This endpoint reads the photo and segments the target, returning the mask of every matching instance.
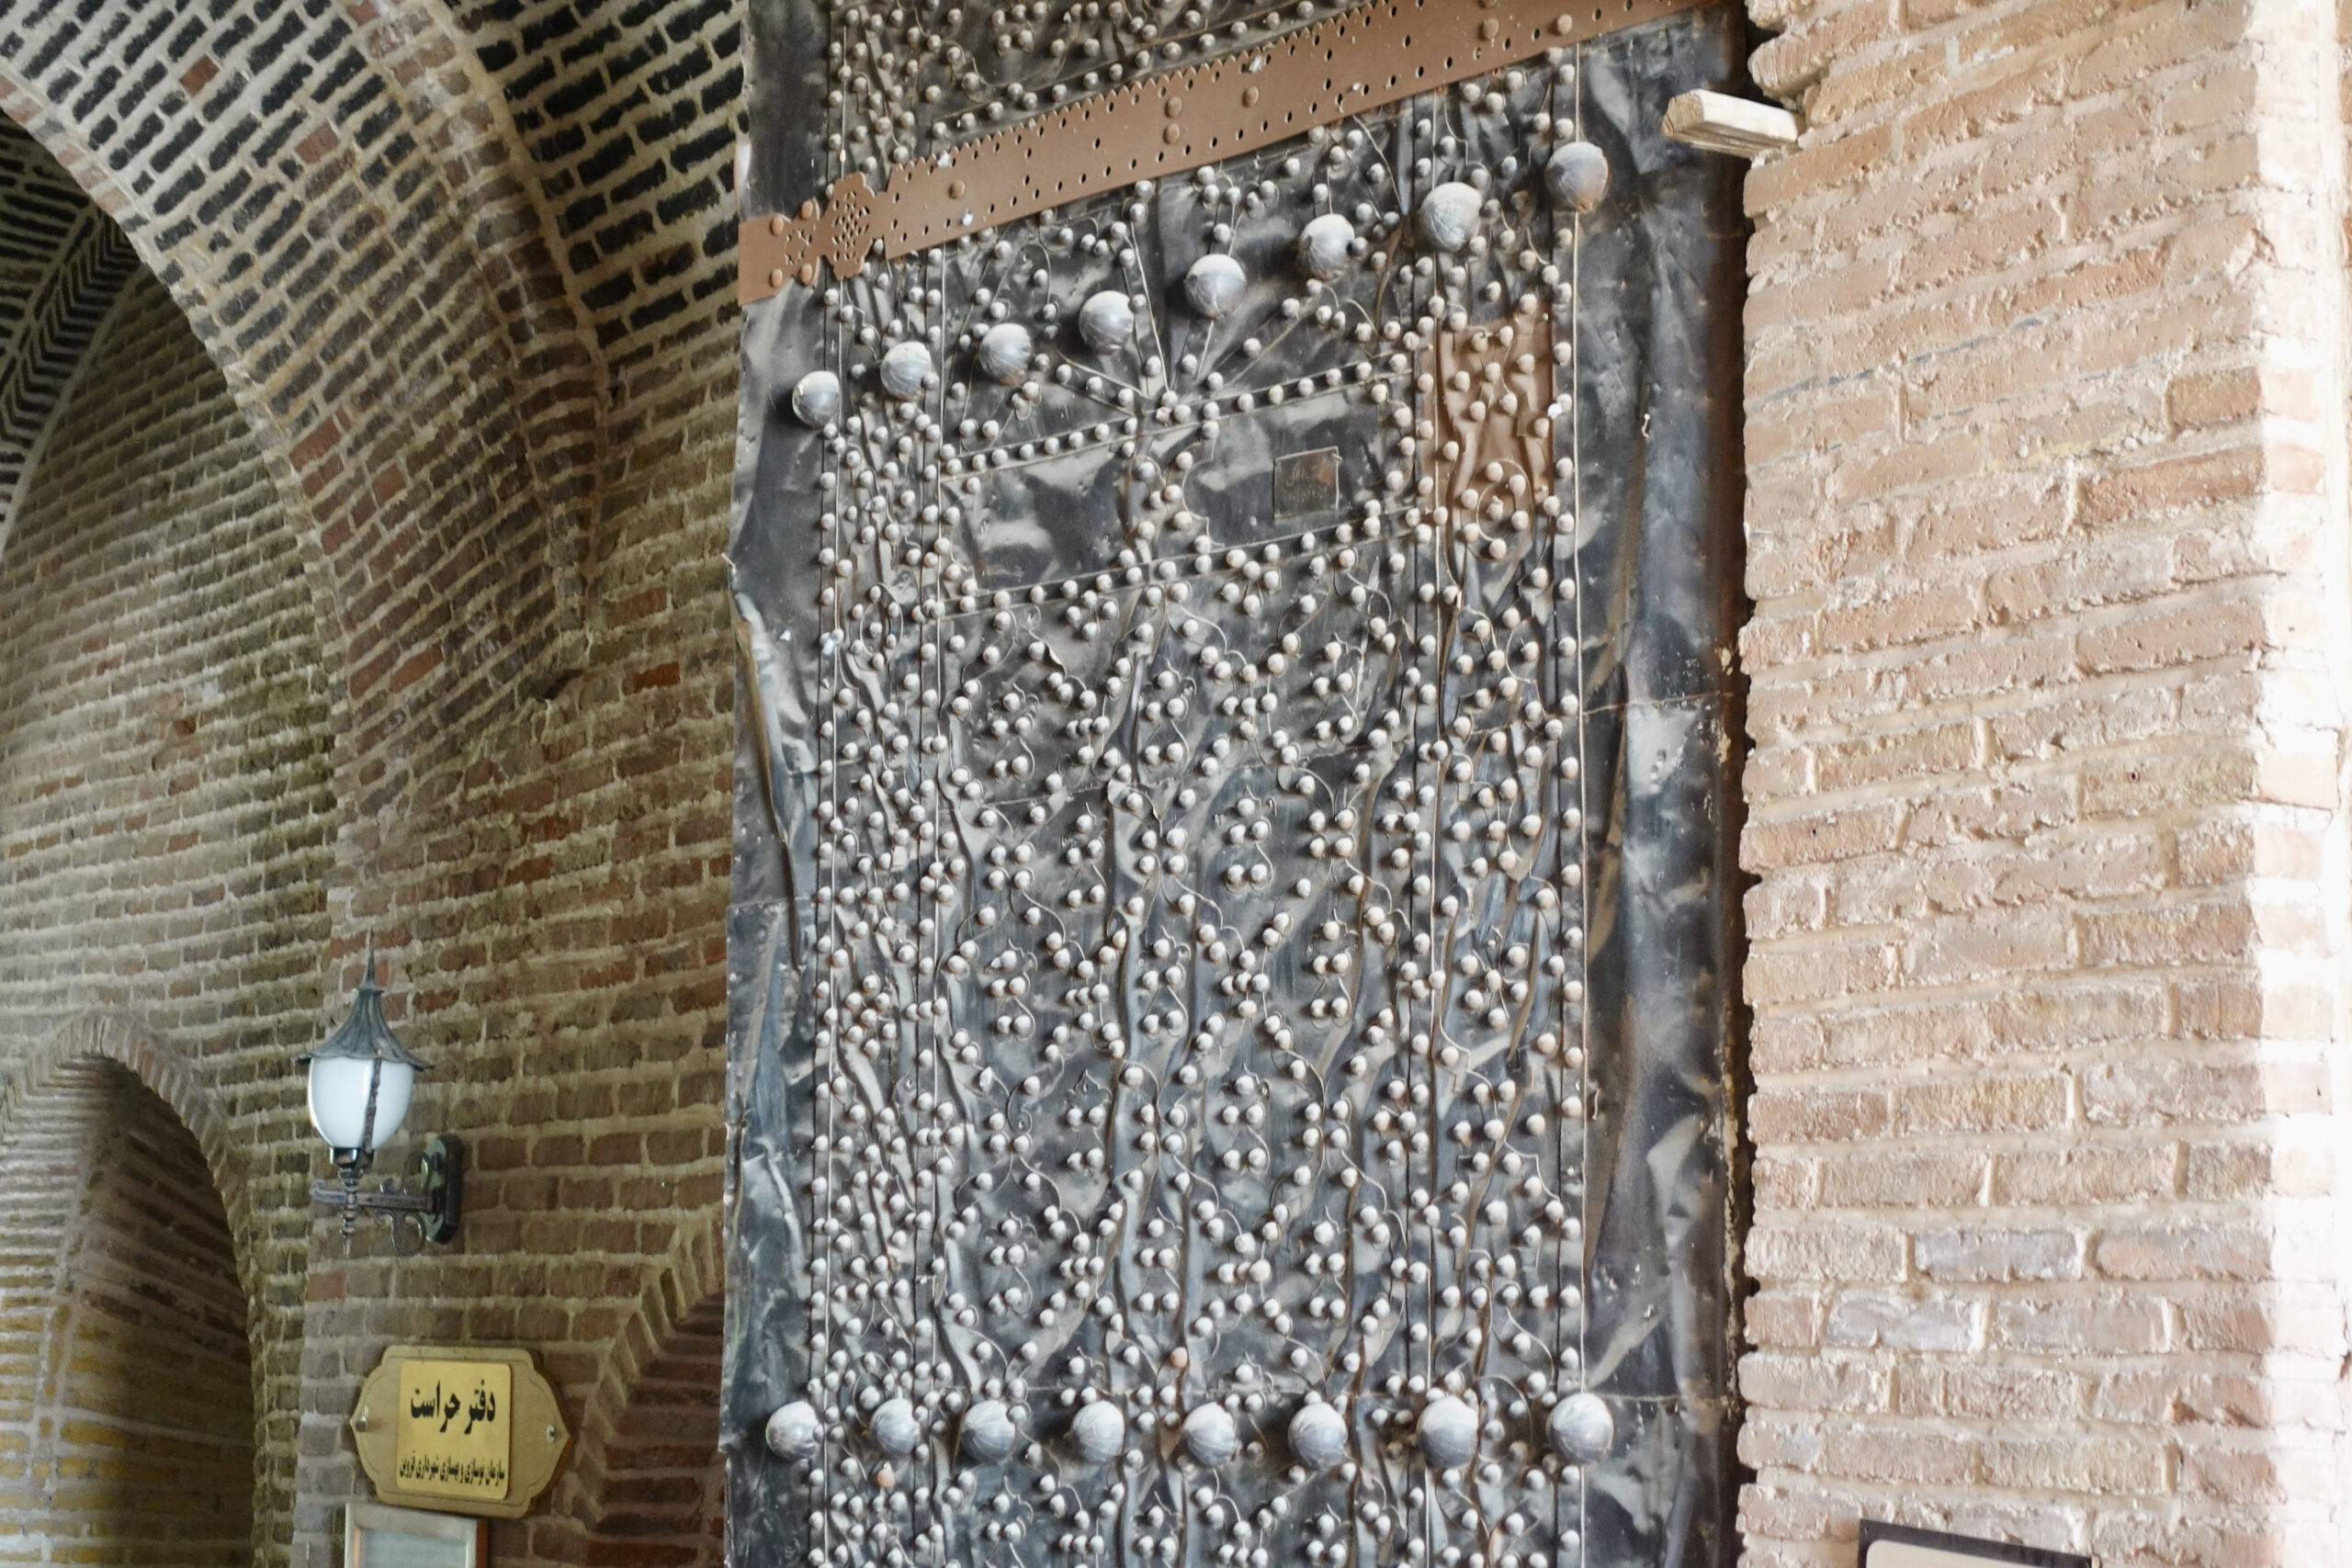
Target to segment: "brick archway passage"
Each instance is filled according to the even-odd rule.
[[[712,1294],[684,1314],[640,1371],[622,1416],[602,1451],[603,1471],[593,1519],[574,1561],[587,1568],[724,1568],[724,1469],[719,1450],[723,1298]]]
[[[10,1307],[0,1327],[0,1517],[16,1561],[109,1564],[168,1562],[187,1568],[232,1568],[252,1561],[255,1455],[249,1304],[239,1283],[227,1215],[197,1142],[170,1109],[119,1065],[91,1056],[71,1060],[19,1101],[0,1141],[0,1288]]]

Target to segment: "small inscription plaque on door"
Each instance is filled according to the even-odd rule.
[[[501,1363],[416,1359],[401,1362],[396,1470],[403,1489],[437,1496],[503,1500],[509,1492],[512,1441],[513,1367]]]
[[[1272,471],[1273,509],[1276,518],[1288,518],[1334,510],[1340,503],[1340,454],[1337,448],[1325,448],[1283,456],[1275,461]]]

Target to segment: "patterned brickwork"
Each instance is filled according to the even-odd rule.
[[[254,1430],[246,1299],[234,1263],[229,1222],[198,1145],[165,1105],[119,1064],[84,1055],[68,1061],[24,1098],[0,1146],[0,1561],[30,1563],[173,1563],[193,1568],[234,1568],[252,1560]]]
[[[2346,1551],[2338,1156],[2345,852],[2340,754],[2344,680],[2341,188],[2334,18],[2319,8],[2256,4],[1825,4],[1752,6],[1777,36],[1755,53],[1758,81],[1806,113],[1803,147],[1754,171],[1747,376],[1753,754],[1747,769],[1755,1191],[1745,1517],[1750,1564],[1849,1564],[1857,1516],[1890,1517],[2100,1553],[2109,1565],[2343,1562]]]
[[[136,266],[135,255],[116,227],[93,208],[51,158],[12,124],[0,119],[0,208],[9,218],[0,235],[0,548],[4,548],[20,485],[101,321]]]

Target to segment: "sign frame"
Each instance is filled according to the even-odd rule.
[[[1939,1555],[1951,1561],[1951,1568],[1969,1562],[2007,1563],[2018,1568],[2098,1568],[2097,1558],[2015,1543],[1982,1540],[1865,1518],[1860,1522],[1856,1568],[1945,1568],[1934,1559]],[[1923,1561],[1910,1552],[1898,1553],[1906,1560],[1902,1565],[1874,1562],[1873,1547],[1883,1545],[1913,1548],[1927,1555]]]
[[[345,1568],[370,1568],[370,1540],[387,1536],[403,1536],[455,1545],[458,1550],[455,1568],[487,1568],[489,1550],[487,1519],[388,1505],[356,1501],[346,1505],[344,1560]]]
[[[380,1503],[427,1512],[514,1519],[526,1516],[568,1457],[573,1438],[551,1385],[537,1368],[530,1351],[519,1348],[446,1346],[396,1345],[390,1347],[360,1387],[349,1422],[358,1453]],[[400,1485],[397,1457],[401,1363],[412,1360],[502,1363],[513,1369],[511,1441],[507,1495],[502,1499],[458,1497],[409,1490]]]

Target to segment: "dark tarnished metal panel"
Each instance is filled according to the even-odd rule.
[[[1666,99],[1736,74],[1738,22],[1721,9],[1659,22],[1162,184],[1092,198],[750,310],[732,572],[748,671],[731,962],[730,1552],[742,1562],[1398,1564],[1486,1568],[1729,1562],[1731,845],[1736,720],[1738,175],[1658,135]],[[870,74],[922,10],[847,6],[826,39]],[[1572,141],[1611,170],[1609,195],[1583,215],[1547,195],[1547,163]],[[846,93],[832,174],[903,132]],[[1014,8],[1037,40],[1087,29]],[[812,36],[797,6],[759,36]]]

